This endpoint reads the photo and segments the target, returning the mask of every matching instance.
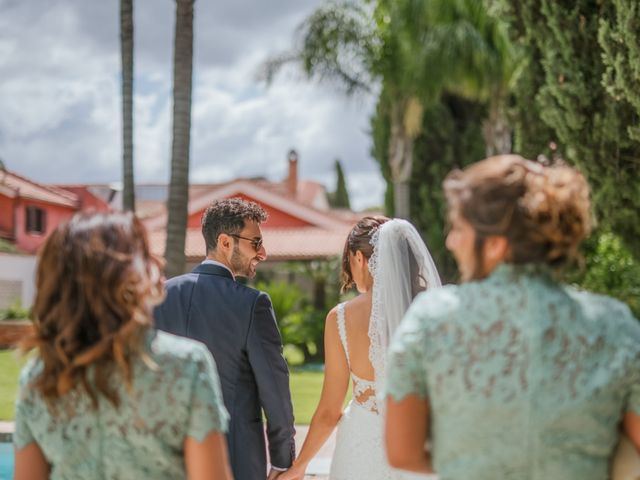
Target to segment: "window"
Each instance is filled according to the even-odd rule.
[[[46,211],[41,208],[30,206],[26,208],[26,232],[31,233],[44,234],[46,230]]]

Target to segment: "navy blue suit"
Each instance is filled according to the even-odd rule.
[[[268,294],[235,282],[230,272],[221,266],[203,263],[189,273],[169,279],[166,283],[166,299],[155,311],[156,327],[167,332],[199,340],[208,346],[216,362],[221,381],[224,400],[231,417],[227,438],[232,469],[236,480],[258,480],[266,477],[266,453],[262,415],[263,408],[267,421],[267,432],[271,465],[288,469],[295,456],[293,411],[290,397],[288,368],[282,354],[282,342]]]

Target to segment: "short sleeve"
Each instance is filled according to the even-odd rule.
[[[416,395],[424,400],[428,397],[427,378],[424,359],[425,343],[425,336],[420,325],[420,319],[415,309],[410,309],[395,335],[392,341],[387,362],[387,376],[385,390],[385,394],[392,397],[398,401],[409,395]]]
[[[628,400],[627,407],[627,411],[640,416],[640,351],[637,350],[634,358],[632,362],[633,370],[631,377],[631,381]],[[634,319],[634,321],[638,321]]]
[[[640,416],[640,383],[636,383],[632,385],[628,403],[627,407],[627,411],[635,414]]]
[[[229,415],[224,404],[220,382],[214,360],[209,351],[203,345],[198,345],[199,349],[195,354],[196,371],[193,381],[189,418],[186,434],[200,442],[212,431],[224,433],[228,430]]]
[[[35,440],[28,423],[29,415],[28,401],[26,391],[28,388],[28,373],[32,366],[31,361],[23,369],[20,376],[20,388],[17,396],[15,412],[15,428],[13,436],[13,442],[16,450],[20,450]]]
[[[623,304],[619,302],[615,302],[608,310],[614,318],[618,318],[620,323],[616,324],[615,332],[619,335],[616,344],[616,351],[619,353],[623,351],[629,352],[625,355],[627,366],[626,384],[628,393],[627,399],[626,412],[633,413],[640,416],[640,321],[634,317],[627,305]]]

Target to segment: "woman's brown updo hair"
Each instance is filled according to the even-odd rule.
[[[547,166],[527,160],[517,155],[505,155],[488,158],[464,169],[451,172],[444,181],[444,188],[450,210],[460,214],[463,219],[471,224],[476,233],[476,272],[482,265],[481,253],[484,240],[490,236],[503,236],[507,238],[510,248],[510,255],[507,261],[514,264],[541,263],[554,267],[562,265],[576,256],[581,241],[589,234],[591,227],[591,217],[588,185],[583,175],[576,170],[565,165]]]
[[[87,393],[96,408],[99,393],[106,396],[115,406],[119,400],[110,380],[113,373],[119,372],[129,387],[132,381],[132,364],[138,354],[145,358],[143,347],[145,334],[152,322],[152,308],[162,300],[163,294],[160,262],[150,252],[145,228],[132,213],[102,214],[79,213],[67,223],[60,225],[46,241],[40,253],[36,277],[37,292],[32,312],[35,333],[22,344],[24,350],[35,348],[44,368],[33,384],[50,405],[79,386]],[[92,376],[93,385],[89,382],[87,369],[94,368]]]
[[[368,216],[362,218],[352,229],[348,235],[344,246],[341,264],[342,265],[341,274],[341,291],[346,291],[354,284],[349,260],[350,254],[355,254],[358,250],[362,252],[365,258],[369,259],[373,252],[373,247],[370,242],[374,234],[382,224],[390,220],[390,219],[384,216]]]

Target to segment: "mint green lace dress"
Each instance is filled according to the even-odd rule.
[[[610,463],[619,437],[619,423],[625,411],[640,413],[640,325],[626,306],[610,298],[578,291],[558,284],[542,271],[529,267],[502,265],[486,280],[429,291],[419,296],[409,310],[391,345],[386,393],[397,400],[412,394],[428,400],[430,407],[432,458],[436,472],[442,480],[604,480],[609,478]]]
[[[121,382],[117,387],[122,405],[117,410],[104,398],[100,399],[98,410],[92,409],[88,395],[75,391],[57,402],[55,414],[51,413],[39,393],[28,386],[41,370],[42,365],[39,360],[28,362],[21,374],[21,387],[17,402],[14,442],[16,449],[21,449],[33,441],[37,442],[51,466],[50,479],[177,479],[186,478],[182,444],[188,435],[200,441],[211,431],[226,432],[228,415],[224,407],[221,390],[213,358],[205,346],[195,341],[160,332],[149,332],[147,339],[147,349],[158,368],[153,370],[140,360],[134,364],[134,382],[130,393]]]

